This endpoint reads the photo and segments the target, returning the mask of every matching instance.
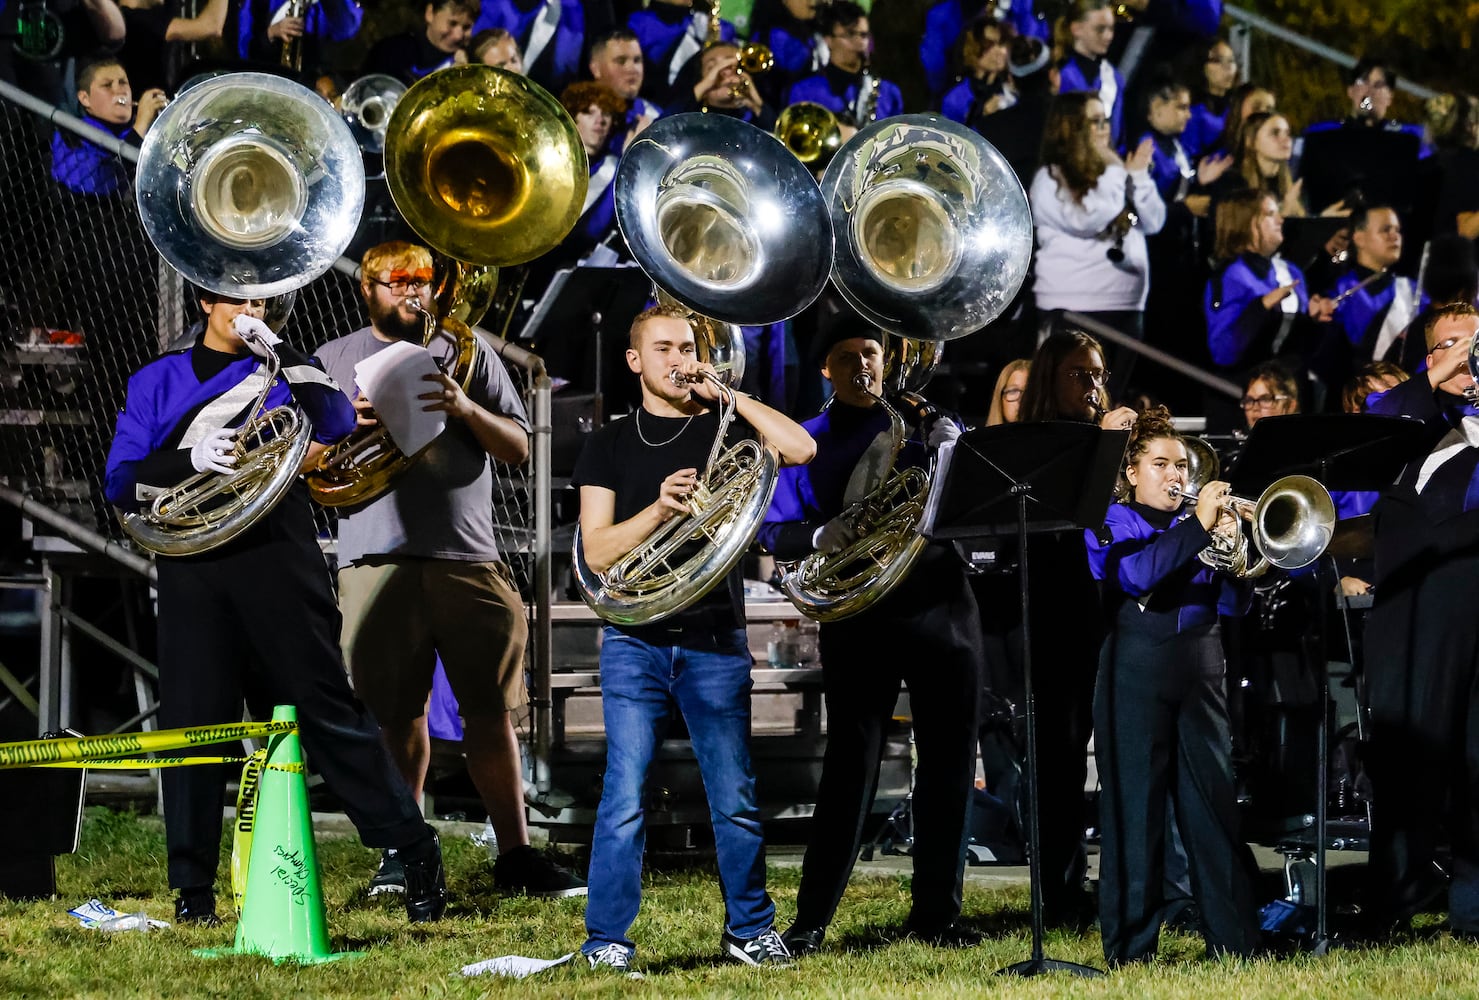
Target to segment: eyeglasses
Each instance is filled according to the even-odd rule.
[[[1017,387],[1011,387],[1002,390],[1001,397],[1004,401],[1013,402],[1020,400],[1024,390]]]
[[[1271,396],[1246,396],[1241,399],[1241,406],[1243,410],[1269,409],[1287,402],[1291,397],[1284,395],[1273,395]]]
[[[389,290],[395,295],[402,296],[414,291],[419,291],[429,286],[430,282],[428,279],[418,278],[397,279],[390,281],[385,281],[369,275],[370,281]]]
[[[1095,386],[1101,387],[1105,385],[1110,375],[1109,370],[1103,368],[1087,369],[1076,368],[1066,371],[1067,377],[1079,382],[1092,381]]]

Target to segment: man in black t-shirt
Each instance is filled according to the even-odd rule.
[[[644,838],[642,789],[672,704],[683,715],[708,796],[726,918],[722,947],[727,958],[748,964],[786,964],[790,957],[773,926],[775,908],[765,889],[764,846],[748,749],[751,683],[740,574],[737,569],[692,607],[645,626],[605,626],[599,663],[608,760],[593,838],[586,919],[588,938],[582,949],[591,966],[627,970],[635,947],[627,933],[639,909]],[[659,306],[643,312],[633,322],[626,362],[641,381],[642,405],[632,416],[606,425],[589,438],[572,476],[581,493],[581,526],[584,561],[601,574],[672,518],[688,514],[687,500],[698,483],[718,427],[718,414],[709,406],[721,393],[710,380],[680,385],[673,376],[714,370],[698,361],[693,331],[683,309]],[[736,393],[736,411],[782,464],[803,464],[813,456],[815,443],[797,423],[750,397]]]

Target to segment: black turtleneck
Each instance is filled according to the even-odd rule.
[[[203,334],[191,349],[190,357],[192,369],[198,380],[203,383],[218,374],[231,364],[245,356],[248,352],[244,349],[240,352],[228,353],[211,348],[204,343]]]
[[[1149,506],[1131,498],[1126,505],[1137,513],[1153,528],[1160,531],[1168,530],[1174,522],[1179,510],[1165,510]]]

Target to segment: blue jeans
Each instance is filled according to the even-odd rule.
[[[726,900],[726,932],[744,940],[756,937],[774,924],[774,906],[766,892],[764,847],[749,751],[751,664],[744,629],[674,634],[675,645],[653,645],[608,626],[604,629],[600,663],[604,723],[608,749],[604,785],[593,834],[586,919],[588,939],[581,951],[587,955],[614,943],[633,951],[628,932],[640,906],[642,863],[645,844],[644,787],[653,756],[664,735],[670,702],[676,704],[687,725],[709,804],[722,891]]]

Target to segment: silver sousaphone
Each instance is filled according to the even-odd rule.
[[[214,77],[186,90],[162,112],[149,131],[140,150],[135,186],[143,228],[161,256],[189,282],[214,293],[242,299],[282,299],[327,271],[354,235],[363,203],[364,177],[359,148],[347,125],[322,98],[301,85],[267,74],[241,73]],[[270,347],[262,367],[248,378],[258,389],[237,434],[235,469],[230,474],[200,473],[157,495],[139,512],[120,515],[125,531],[144,548],[171,556],[215,549],[251,526],[279,501],[296,478],[310,442],[311,426],[296,405],[262,409],[281,366]]]
[[[662,119],[647,128],[624,154],[614,181],[615,215],[632,254],[661,291],[692,312],[699,355],[717,366],[725,353],[743,355],[728,324],[763,325],[793,317],[819,295],[830,274],[833,253],[830,215],[812,176],[773,135],[722,115],[688,114]],[[722,391],[720,427],[686,515],[672,518],[606,571],[597,574],[586,562],[578,528],[573,548],[574,575],[585,600],[602,619],[631,626],[659,620],[687,608],[718,584],[743,557],[769,506],[778,473],[775,455],[752,439],[724,448],[725,433],[736,408],[731,377],[715,379]]]
[[[798,562],[782,565],[781,589],[800,611],[818,621],[833,621],[858,613],[883,597],[907,577],[928,542],[921,525],[936,472],[933,453],[920,466],[896,464],[911,430],[901,409],[926,420],[933,408],[918,395],[942,355],[944,342],[972,334],[1002,314],[1022,287],[1031,258],[1033,227],[1026,194],[1006,159],[977,133],[938,115],[907,115],[881,120],[855,134],[830,162],[821,183],[838,237],[834,286],[865,321],[885,331],[884,394],[874,394],[865,375],[856,385],[888,413],[894,442],[889,471],[875,487],[841,513],[857,530],[857,539],[837,553],[815,553]]]

